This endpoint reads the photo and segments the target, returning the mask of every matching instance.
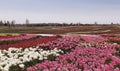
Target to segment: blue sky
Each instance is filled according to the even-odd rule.
[[[76,22],[87,23],[94,23],[96,20],[99,23],[109,23],[113,22],[116,23],[120,23],[120,0],[0,0],[0,20],[16,20],[18,24],[19,23],[24,23],[26,18],[30,20],[30,22],[47,22],[58,22],[62,23],[65,22],[72,23],[70,22],[78,23]]]

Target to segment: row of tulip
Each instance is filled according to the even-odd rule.
[[[81,35],[81,38],[85,41],[91,43],[97,43],[95,42],[100,43],[105,41],[107,40],[99,35]]]
[[[0,33],[0,38],[3,37],[1,38],[13,37],[21,36],[23,34],[15,33]]]
[[[55,49],[51,50],[44,50],[38,47],[32,48],[34,47],[29,47],[31,48],[24,48],[26,49],[20,48],[10,48],[7,50],[0,50],[0,71],[19,71],[23,69],[24,71],[25,69],[25,67],[30,65],[29,64],[30,64],[31,66],[34,61],[35,60],[42,61],[47,59],[48,60],[52,60],[51,56],[52,57],[56,57],[60,55],[60,53],[63,53],[63,50],[62,52],[59,48],[59,50]],[[11,67],[17,66],[18,64],[19,68],[13,68]],[[28,64],[26,65],[25,63],[30,63]]]
[[[43,49],[52,49],[57,48],[58,49],[69,50],[76,47],[80,42],[81,38],[79,37],[75,38],[77,37],[65,36],[67,37],[64,37],[60,39],[46,43],[41,44],[37,45],[43,48]],[[50,48],[48,48],[48,47],[49,47]]]
[[[17,40],[29,39],[37,36],[34,34],[23,34],[25,35],[15,36],[10,36],[0,37],[0,42],[3,41],[4,41]]]
[[[106,39],[103,38],[99,36],[100,37],[92,36],[84,36],[84,40],[82,36],[83,35],[76,37],[66,36],[61,39],[47,43],[48,44],[40,44],[39,46],[45,49],[53,49],[55,48],[63,50],[65,54],[58,56],[54,61],[46,60],[41,63],[36,64],[35,66],[31,66],[27,68],[27,71],[120,71],[120,48],[118,44],[115,44],[107,42]],[[98,41],[97,39],[98,37]],[[91,41],[89,42],[87,41]],[[92,41],[92,44],[91,42]],[[96,43],[93,43],[94,42]],[[100,43],[101,42],[103,43]]]
[[[50,37],[39,37],[35,39],[28,40],[24,40],[24,41],[11,44],[7,44],[6,46],[6,44],[0,45],[0,49],[7,49],[11,47],[15,47],[18,48],[23,47],[21,48],[26,48],[32,46],[30,47],[35,46],[39,44],[44,43],[58,39],[55,37],[57,36],[52,36]]]
[[[120,44],[120,35],[118,34],[111,34],[107,35],[106,33],[106,35],[104,34],[100,36],[102,36],[102,37],[106,38],[108,42],[115,43],[116,43]]]

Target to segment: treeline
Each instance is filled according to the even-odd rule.
[[[34,23],[32,24],[25,24],[28,26],[78,26],[83,25],[85,24],[75,23],[77,24],[69,23]]]
[[[105,26],[106,25],[111,25],[109,24],[86,24],[74,23],[32,23],[30,24],[18,24],[15,26],[22,26],[33,27],[46,26],[62,26],[60,27],[65,26],[97,26],[101,25]]]
[[[16,25],[14,20],[12,21],[0,21],[0,26],[6,26],[10,27],[11,26],[15,26]]]
[[[5,22],[1,21],[0,22],[0,26],[6,26],[10,27],[21,26],[32,27],[36,26],[34,27],[43,26],[98,26],[103,25],[101,26],[114,25],[120,25],[118,23],[116,24],[110,23],[112,24],[99,24],[96,22],[93,24],[89,24],[75,23],[30,23],[26,22],[25,24],[16,24],[14,20],[12,21],[3,21]]]

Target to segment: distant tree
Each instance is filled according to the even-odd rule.
[[[111,22],[111,26],[112,25],[115,23]]]
[[[74,25],[72,24],[74,23],[70,23],[70,26]]]
[[[7,26],[11,27],[10,26],[10,22],[8,21],[4,21],[4,25]]]
[[[14,28],[15,24],[15,20],[14,19],[11,23],[11,27],[12,25]]]
[[[29,20],[27,18],[26,23],[27,24],[29,24]]]
[[[98,24],[95,20],[94,24],[97,25]]]
[[[0,26],[3,26],[4,24],[2,20],[0,22]]]
[[[7,26],[11,27],[11,24],[8,20],[7,22]]]

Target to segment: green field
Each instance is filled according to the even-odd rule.
[[[32,27],[20,26],[10,27],[0,26],[0,33],[32,33],[47,34],[65,34],[69,33],[69,34],[73,33],[86,34],[100,34],[107,33],[120,34],[120,26],[116,25],[118,26],[114,25],[108,25],[106,26],[61,26],[63,27],[59,26],[51,26],[37,27]]]

